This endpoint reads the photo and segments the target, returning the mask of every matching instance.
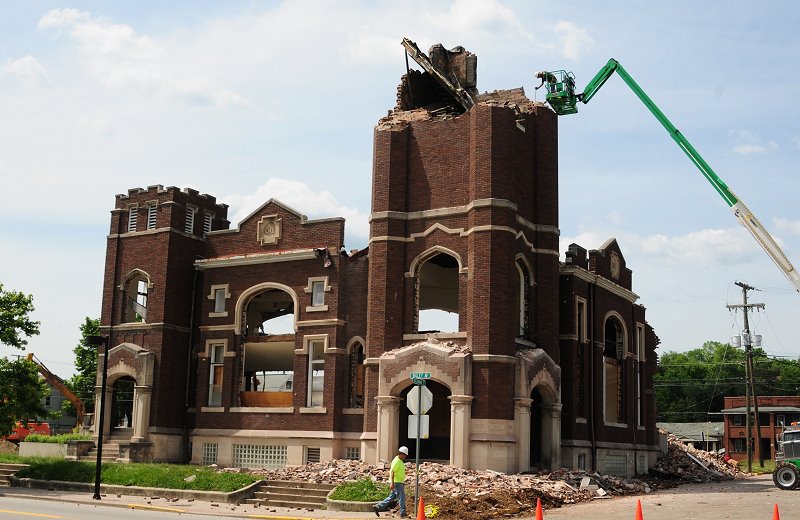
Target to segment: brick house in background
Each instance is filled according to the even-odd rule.
[[[428,64],[442,74],[408,72],[398,89],[398,105],[375,129],[370,240],[367,249],[345,253],[343,218],[311,219],[276,200],[270,200],[231,229],[226,206],[196,191],[154,186],[118,195],[112,215],[105,274],[102,329],[110,338],[108,401],[118,381],[133,382],[132,437],[121,449],[132,460],[190,460],[194,463],[265,467],[351,457],[371,462],[390,459],[399,444],[415,445],[408,437],[410,372],[431,373],[430,438],[422,441],[421,456],[463,467],[511,472],[567,466],[624,474],[644,473],[659,454],[652,387],[657,340],[632,289],[632,274],[615,239],[592,252],[571,244],[564,263],[559,263],[557,121],[551,109],[527,99],[521,89],[478,94],[474,84],[476,58],[461,48],[451,51],[433,46]]]
[[[751,403],[751,430],[750,435],[753,458],[757,460],[761,457],[768,460],[774,458],[777,437],[782,433],[784,426],[800,422],[800,396],[758,396],[759,424],[761,441],[760,446],[756,441],[755,410]],[[724,447],[731,457],[738,460],[745,460],[747,456],[746,425],[746,398],[742,396],[724,398],[724,408],[722,412],[724,419],[724,436],[723,443]]]

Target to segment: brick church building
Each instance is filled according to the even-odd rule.
[[[334,458],[389,460],[402,443],[414,450],[406,404],[411,372],[427,372],[433,397],[428,438],[421,441],[421,457],[467,468],[515,472],[566,467],[625,474],[644,473],[658,455],[653,379],[658,341],[632,288],[632,274],[615,239],[590,252],[573,243],[559,261],[557,119],[549,107],[530,101],[521,89],[479,94],[475,86],[476,57],[460,48],[449,51],[435,45],[426,56],[407,40],[409,53],[425,71],[409,70],[398,88],[397,107],[375,126],[369,247],[346,252],[343,218],[309,219],[299,211],[271,198],[238,224],[227,221],[227,206],[196,190],[154,186],[117,195],[108,238],[101,324],[110,346],[108,380],[105,401],[117,404],[102,427],[118,439],[121,459],[175,461],[245,467],[278,467]],[[132,398],[122,400],[123,388],[132,388]]]

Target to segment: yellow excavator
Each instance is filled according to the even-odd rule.
[[[73,405],[76,411],[77,419],[76,429],[81,430],[84,426],[84,418],[86,414],[86,407],[82,400],[77,397],[65,384],[61,378],[50,371],[32,352],[27,355],[27,360],[35,364],[45,380],[49,383],[65,396]]]

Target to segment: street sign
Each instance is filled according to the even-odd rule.
[[[431,378],[431,374],[429,373],[424,373],[420,372],[418,373],[410,373],[410,379],[415,380],[426,380]]]
[[[433,397],[431,390],[424,386],[416,388],[412,388],[406,396],[407,408],[415,415],[425,414],[432,407]]]
[[[426,415],[409,415],[408,420],[408,439],[417,439],[418,425],[417,421],[418,417],[422,420],[419,424],[420,439],[429,439],[429,430],[430,416]]]

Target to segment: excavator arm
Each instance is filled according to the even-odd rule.
[[[61,378],[51,372],[32,352],[27,355],[27,360],[35,364],[42,375],[46,380],[60,392],[72,403],[75,408],[77,417],[77,427],[80,428],[83,426],[84,417],[86,413],[86,408],[84,403],[66,386]]]
[[[729,188],[697,151],[642,89],[619,62],[611,58],[606,64],[589,82],[582,93],[576,93],[574,75],[563,70],[537,73],[537,78],[542,79],[542,84],[538,87],[547,86],[546,100],[558,115],[577,114],[577,102],[588,103],[611,76],[616,72],[665,129],[671,137],[728,205],[741,225],[747,229],[796,289],[800,293],[800,275],[774,239],[750,210]]]

